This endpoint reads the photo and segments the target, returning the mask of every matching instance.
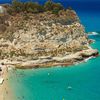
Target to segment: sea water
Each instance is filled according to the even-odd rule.
[[[34,69],[28,70],[21,70],[11,71],[9,76],[10,86],[15,96],[15,100],[100,100],[100,57],[98,57],[90,60],[77,65],[73,65],[68,67],[62,67],[58,66],[58,67]],[[65,7],[68,5],[72,6],[75,9],[79,16],[82,24],[85,26],[87,32],[97,32],[98,34],[93,35],[89,35],[89,38],[94,39],[95,39],[95,44],[94,42],[91,46],[96,49],[100,50],[100,12],[99,14],[100,8],[100,1],[98,0],[55,0],[61,2]],[[0,0],[1,3],[11,2],[11,0]],[[36,0],[34,1],[38,1],[42,4],[45,0]]]

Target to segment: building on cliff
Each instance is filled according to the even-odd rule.
[[[2,16],[6,14],[6,9],[2,6],[0,6],[0,16]]]

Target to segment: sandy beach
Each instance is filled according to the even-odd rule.
[[[8,78],[8,74],[7,67],[5,66],[3,66],[2,71],[2,75],[1,76],[4,80],[2,85],[0,85],[0,100],[14,100],[12,94],[10,86],[9,88]]]

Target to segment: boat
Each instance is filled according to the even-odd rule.
[[[68,90],[71,90],[73,88],[70,86],[68,86]]]

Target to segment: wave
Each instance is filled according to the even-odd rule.
[[[73,65],[77,65],[81,63],[87,62],[93,58],[97,58],[93,56],[92,56],[90,57],[89,57],[85,59],[82,61],[77,62]]]
[[[96,58],[92,56],[92,57],[87,58],[83,61],[86,62],[91,59],[94,58]]]
[[[99,33],[97,32],[92,32],[88,34],[89,36],[92,35],[99,35]]]

